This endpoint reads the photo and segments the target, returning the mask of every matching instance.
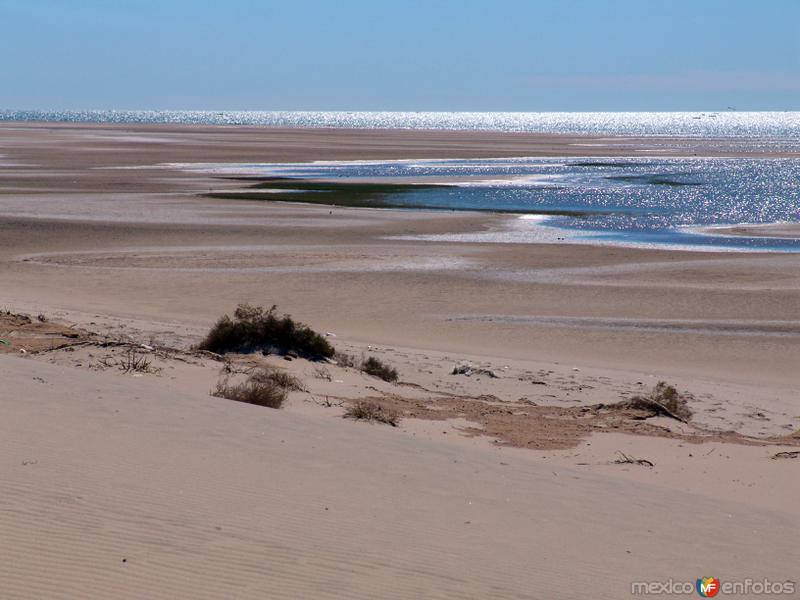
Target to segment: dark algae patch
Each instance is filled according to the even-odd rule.
[[[630,175],[608,176],[604,178],[611,181],[619,181],[629,183],[663,186],[679,187],[688,186],[702,186],[703,183],[695,181],[683,181],[666,175],[650,174],[643,174],[639,175]]]
[[[396,200],[404,193],[436,188],[445,186],[425,184],[421,185],[365,182],[324,181],[293,178],[274,178],[230,177],[224,179],[253,182],[246,191],[212,192],[205,195],[212,198],[238,200],[251,200],[306,203],[348,207],[395,208],[408,206]]]
[[[568,166],[575,167],[606,167],[617,168],[621,166],[621,163],[617,162],[601,161],[582,161],[578,162],[568,163]],[[647,166],[647,163],[626,162],[622,164],[626,167],[643,167]]]
[[[521,214],[544,214],[579,217],[594,214],[596,211],[582,211],[555,209],[507,209],[472,207],[458,207],[420,201],[417,194],[438,190],[446,190],[454,187],[444,184],[423,184],[310,180],[295,178],[227,177],[223,179],[252,183],[246,190],[210,192],[202,196],[216,199],[303,203],[347,207],[374,208],[409,208],[435,210],[464,210],[478,212]],[[416,200],[412,202],[408,200],[411,195],[415,195]]]

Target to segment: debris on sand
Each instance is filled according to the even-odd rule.
[[[688,406],[688,400],[691,396],[679,393],[675,387],[660,381],[647,396],[636,395],[629,400],[608,406],[611,407],[628,409],[645,412],[644,419],[653,416],[665,416],[686,423],[691,419],[693,412]]]
[[[800,451],[783,451],[775,454],[771,457],[773,460],[778,459],[792,459],[800,457]]]
[[[638,459],[631,456],[627,455],[620,451],[617,451],[617,454],[621,457],[613,461],[614,464],[633,464],[650,467],[655,467],[654,463],[646,459]]]
[[[473,375],[483,375],[492,378],[499,378],[492,370],[472,366],[467,363],[462,365],[457,365],[453,368],[452,375],[464,375],[469,377]]]
[[[16,314],[9,311],[1,311],[0,316],[0,353],[17,352],[24,354],[33,353],[67,347],[80,344],[91,337],[88,333],[73,329],[67,326],[52,322],[45,318],[38,317],[34,318],[26,314]]]

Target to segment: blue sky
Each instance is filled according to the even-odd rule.
[[[732,105],[741,110],[800,110],[800,0],[702,0],[402,1],[268,1],[34,0],[0,1],[0,108],[106,109],[321,110],[720,110]]]

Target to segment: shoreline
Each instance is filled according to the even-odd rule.
[[[744,223],[733,225],[721,225],[696,228],[708,235],[728,235],[748,237],[759,237],[790,240],[795,240],[800,239],[800,222],[791,222],[782,221],[773,223]]]
[[[373,141],[377,159],[430,158],[505,158],[522,156],[537,157],[660,157],[664,158],[701,157],[799,158],[800,150],[792,150],[714,149],[713,144],[754,138],[700,137],[680,137],[665,135],[617,135],[570,133],[546,133],[429,129],[376,129],[234,125],[169,124],[161,123],[85,123],[30,121],[0,121],[0,130],[107,131],[121,136],[127,132],[151,132],[169,135],[206,135],[225,134],[229,139],[241,135],[243,140],[275,136],[289,143],[273,162],[290,162],[344,160],[356,160],[370,157],[362,151]],[[326,145],[319,147],[317,157],[311,158],[306,152],[294,153],[292,146],[300,142],[317,143],[322,139],[334,137],[346,143],[334,149]],[[664,149],[663,143],[675,143],[677,148]],[[347,148],[355,140],[361,148]],[[252,154],[242,154],[244,160],[252,159]],[[151,161],[149,166],[160,162],[180,162],[182,161]],[[405,156],[397,153],[402,146]],[[392,149],[387,152],[387,141]]]

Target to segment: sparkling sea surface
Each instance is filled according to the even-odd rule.
[[[732,110],[712,112],[410,112],[310,111],[202,111],[180,110],[86,110],[82,111],[0,110],[0,121],[47,121],[113,123],[154,123],[244,125],[386,129],[419,129],[491,131],[634,136],[638,135],[707,137],[768,138],[797,147],[800,143],[800,112],[743,112]]]

